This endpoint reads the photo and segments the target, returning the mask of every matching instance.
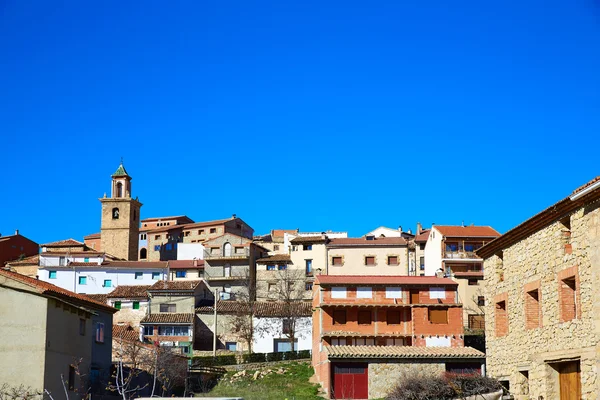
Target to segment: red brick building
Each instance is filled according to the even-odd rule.
[[[0,268],[4,267],[5,263],[9,261],[16,260],[20,258],[37,255],[39,251],[39,244],[19,234],[18,229],[14,235],[6,236],[0,236]]]
[[[472,369],[481,372],[484,354],[476,350],[464,347],[462,305],[457,302],[457,283],[447,278],[411,276],[330,276],[319,275],[315,280],[313,302],[313,366],[319,381],[331,398],[363,398],[384,397],[395,382],[389,382],[399,377],[398,373],[418,366],[419,371],[439,372]]]

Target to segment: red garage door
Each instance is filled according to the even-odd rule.
[[[335,399],[368,399],[368,363],[337,363],[332,365],[332,388],[333,386],[332,397]]]

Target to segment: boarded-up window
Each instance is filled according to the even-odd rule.
[[[334,310],[333,317],[333,325],[342,325],[346,324],[346,310]]]
[[[496,303],[495,312],[495,322],[496,328],[495,326],[496,336],[499,337],[504,336],[508,334],[508,319],[506,301],[500,301]]]
[[[525,305],[526,327],[528,329],[532,329],[540,327],[540,315],[539,292],[539,288],[534,290],[530,291],[525,294]]]
[[[363,311],[359,311],[358,314],[358,324],[361,325],[370,325],[371,323],[371,311],[365,310]]]
[[[365,259],[365,265],[375,265],[375,256],[366,256]]]
[[[560,283],[561,321],[569,321],[573,319],[577,318],[577,299],[578,295],[577,290],[577,284],[574,276],[560,281]]]
[[[434,324],[447,324],[448,322],[448,309],[447,309],[430,308],[428,311],[429,321]]]
[[[401,315],[400,311],[394,310],[388,310],[387,313],[387,324],[389,325],[393,325],[400,324],[401,320]]]
[[[332,265],[337,266],[341,266],[342,264],[342,257],[340,256],[336,256],[332,257]]]
[[[388,265],[398,265],[398,256],[388,256]]]

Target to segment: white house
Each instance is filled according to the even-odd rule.
[[[111,261],[99,264],[91,260],[87,262],[72,261],[63,266],[54,262],[40,263],[38,270],[39,279],[76,293],[87,294],[107,294],[113,291],[118,285],[151,285],[158,280],[166,280],[168,275],[168,262],[162,262]]]
[[[261,353],[284,352],[292,350],[290,340],[290,325],[289,314],[295,315],[294,350],[312,350],[312,306],[310,302],[303,301],[294,303],[291,306],[292,312],[286,311],[286,304],[281,302],[259,302],[255,303],[256,309],[253,321],[254,329],[256,333],[253,339],[253,352]]]

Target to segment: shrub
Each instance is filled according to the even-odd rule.
[[[253,353],[249,354],[244,354],[242,357],[243,363],[248,363],[265,362],[266,358],[264,353]]]
[[[283,352],[278,352],[280,353],[267,353],[267,361],[271,362],[272,361],[279,361],[283,360],[284,354]]]
[[[303,359],[310,358],[311,356],[311,351],[309,350],[300,350],[302,351],[298,351],[298,359]]]
[[[219,355],[215,357],[210,356],[204,357],[194,357],[192,361],[192,365],[197,366],[216,366],[229,365],[233,365],[237,364],[236,356],[232,354],[227,354],[225,355]]]
[[[388,400],[422,400],[435,399],[446,400],[479,394],[494,392],[500,390],[501,386],[499,382],[492,378],[480,376],[479,374],[455,374],[449,373],[437,375],[421,375],[413,373],[403,376],[396,387],[388,397]]]

